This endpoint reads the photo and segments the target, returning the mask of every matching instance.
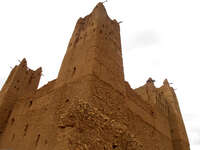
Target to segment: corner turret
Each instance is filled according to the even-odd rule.
[[[142,97],[142,99],[148,103],[149,104],[153,106],[156,102],[156,97],[157,93],[156,92],[156,88],[154,84],[155,80],[153,80],[150,76],[146,82],[146,84],[136,89],[134,89],[135,92]]]
[[[14,67],[9,76],[3,87],[0,92],[0,119],[1,117],[0,124],[0,133],[2,133],[12,112],[14,106],[18,98],[21,97],[34,94],[37,89],[40,79],[42,70],[43,69],[39,68],[35,71],[32,70],[27,67],[27,62],[25,58],[20,62],[20,64],[19,65]]]
[[[189,148],[189,143],[186,131],[181,113],[178,101],[175,93],[174,90],[170,85],[167,79],[165,79],[163,83],[163,87],[162,85],[160,89],[159,89],[160,91],[163,95],[165,99],[169,106],[169,115],[168,117],[171,131],[172,141],[174,149],[175,150],[188,150]]]

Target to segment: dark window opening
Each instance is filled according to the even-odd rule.
[[[76,71],[76,67],[75,68],[74,66],[72,75],[73,77]]]
[[[30,101],[29,104],[29,109],[32,105],[32,101]]]
[[[117,146],[118,145],[114,144],[112,146],[113,149],[117,148]]]
[[[69,99],[67,99],[66,98],[65,103],[69,102]]]
[[[64,129],[67,127],[65,126],[62,125],[58,126],[59,128]]]
[[[8,116],[8,120],[10,118],[12,111],[13,110],[10,110]]]
[[[99,32],[101,35],[103,31],[101,30]]]
[[[151,115],[154,115],[154,113],[155,112],[151,111]]]
[[[15,120],[13,117],[11,120],[11,126],[14,124]]]
[[[24,129],[24,136],[26,136],[28,128],[28,124],[27,123]]]
[[[38,145],[40,138],[40,133],[37,137],[35,145],[36,147]]]
[[[95,30],[97,29],[93,29],[93,32],[97,31]]]
[[[74,42],[74,46],[78,43],[79,39],[77,36]]]

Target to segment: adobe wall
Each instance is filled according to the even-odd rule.
[[[16,99],[15,97],[9,96],[8,95],[4,93],[0,93],[0,103],[1,101],[0,108],[0,119],[1,117],[0,122],[0,137],[2,133],[3,133],[4,129],[7,124],[8,119],[10,116],[12,112],[13,107],[15,103]]]
[[[9,94],[13,94],[17,96],[29,94],[33,94],[36,90],[38,86],[41,75],[42,70],[39,68],[35,71],[32,70],[27,67],[27,63],[25,59],[23,59],[19,65],[20,66],[15,66],[13,70],[11,72],[6,82],[2,88],[1,92],[8,92]]]
[[[54,127],[52,123],[52,112],[51,112],[53,105],[48,105],[48,100],[47,96],[36,100],[33,99],[28,97],[25,99],[19,99],[15,105],[14,109],[8,121],[7,127],[6,128],[1,137],[0,142],[0,148],[3,149],[13,149],[18,150],[27,149],[31,150],[36,149],[38,145],[42,145],[41,149],[47,149],[54,145],[54,140],[53,140],[55,136]]]
[[[143,100],[149,104],[153,106],[154,105],[156,104],[157,94],[157,90],[155,86],[154,87],[154,82],[150,77],[146,82],[146,84],[138,88],[134,89],[134,90],[142,99]]]
[[[28,69],[25,58],[20,64],[14,68],[0,93],[0,149],[31,150],[42,150],[46,149],[51,150],[75,150],[82,149],[97,150],[102,149],[106,150],[114,149],[125,150],[129,149],[146,150],[189,150],[189,145],[177,99],[173,89],[165,82],[161,88],[156,88],[153,83],[154,81],[150,78],[144,86],[134,90],[124,80],[123,65],[121,51],[120,32],[119,25],[116,20],[110,20],[102,3],[99,3],[95,8],[91,14],[78,21],[71,39],[65,56],[59,72],[58,78],[50,82],[39,89],[37,88],[41,74],[41,68],[35,71]]]
[[[150,111],[140,114],[142,109],[138,106],[133,107],[126,104],[129,104],[130,99],[128,99],[118,91],[104,81],[93,75],[89,75],[81,79],[82,83],[75,87],[69,86],[72,91],[76,91],[77,87],[78,87],[82,84],[89,86],[89,90],[86,86],[84,91],[82,85],[79,91],[81,95],[76,97],[72,103],[65,107],[61,105],[62,107],[58,109],[62,113],[61,116],[60,127],[62,130],[62,139],[56,147],[56,149],[64,149],[63,147],[67,142],[70,149],[83,148],[94,149],[100,149],[104,148],[109,149],[113,149],[113,147],[117,147],[119,149],[125,149],[126,146],[131,149],[135,148],[140,149],[148,149],[153,150],[158,149],[169,150],[173,150],[170,135],[166,133],[163,133],[157,129],[149,123],[142,117],[146,114],[150,119],[154,118],[148,116]],[[82,96],[85,92],[89,94],[88,97]],[[140,110],[136,113],[135,109]],[[132,98],[132,102],[134,105],[134,101]]]
[[[19,65],[20,66],[15,66],[11,72],[0,93],[0,119],[1,117],[0,124],[0,132],[3,132],[4,129],[7,124],[7,122],[13,110],[13,108],[18,99],[21,95],[32,95],[36,90],[39,83],[40,78],[41,74],[41,68],[40,68],[35,71],[28,69],[27,64],[25,59],[23,59]]]
[[[169,105],[169,121],[171,130],[172,140],[174,147],[175,150],[181,149],[185,150],[189,149],[189,143],[186,131],[182,117],[180,109],[176,95],[172,87],[170,87],[168,82],[166,79],[164,82],[164,85],[159,89],[163,94],[165,98]]]
[[[123,147],[123,142],[119,140],[119,138],[111,134],[120,134],[115,130],[122,130],[126,135],[125,139],[135,137],[139,147],[143,149],[164,149],[168,150],[173,149],[170,137],[169,130],[166,126],[166,119],[161,119],[156,112],[152,114],[153,108],[146,103],[139,100],[137,95],[127,87],[127,97],[126,97],[116,90],[110,85],[95,76],[86,76],[73,82],[71,82],[51,91],[48,95],[46,94],[37,96],[36,93],[35,98],[31,97],[20,98],[16,104],[14,110],[10,116],[7,127],[0,141],[1,148],[11,148],[20,149],[24,148],[29,149],[63,149],[67,147],[75,148],[78,145],[76,140],[78,139],[82,140],[79,144],[90,146],[98,145],[97,147],[100,148],[102,144],[106,147],[111,147],[113,142],[119,147]],[[97,138],[95,135],[99,132],[105,135],[98,137],[101,141],[99,145],[96,142],[89,144],[93,138]],[[104,132],[110,125],[115,126],[111,129],[113,133],[108,132]],[[80,116],[88,114],[87,118],[79,118]],[[160,124],[165,126],[158,126],[156,120],[156,116]],[[83,136],[89,138],[83,139],[79,137]],[[52,81],[49,85],[45,85],[51,87]],[[84,114],[78,111],[83,110]],[[97,128],[102,128],[101,132]]]
[[[157,114],[156,129],[160,129],[164,132],[168,132],[171,136],[174,149],[174,150],[185,149],[189,149],[189,143],[184,124],[177,99],[174,90],[170,86],[167,80],[165,80],[163,85],[159,88],[155,88],[155,87],[152,82],[148,82],[153,80],[152,79],[150,80],[149,79],[145,85],[134,90],[138,95],[140,95],[143,100],[153,106],[155,110],[153,112]]]
[[[17,150],[26,149],[32,150],[37,149],[42,149],[63,150],[67,148],[74,149],[86,146],[90,149],[97,149],[107,147],[107,148],[118,147],[124,148],[128,141],[129,147],[137,147],[142,150],[142,145],[128,129],[128,126],[124,123],[128,120],[124,120],[124,108],[118,113],[120,106],[116,107],[117,103],[121,101],[123,97],[120,93],[115,91],[111,86],[105,86],[105,83],[93,76],[86,76],[79,80],[66,84],[54,90],[47,95],[35,99],[31,97],[20,98],[15,105],[14,110],[9,117],[8,124],[0,140],[0,148],[12,148]],[[105,100],[104,93],[97,94],[96,91],[100,92],[96,86],[97,82],[103,89],[102,93],[110,91],[110,96],[113,98],[118,98],[118,100],[114,101],[110,99]],[[102,107],[100,103],[99,97],[103,95],[103,100],[100,101],[107,104],[107,108],[104,103]],[[100,141],[95,141],[94,139],[99,140]]]
[[[119,90],[123,93],[125,92],[123,85],[124,78],[122,60],[121,50],[120,33],[119,25],[116,20],[111,20],[108,16],[106,11],[102,3],[99,3],[94,9],[91,14],[84,18],[80,18],[77,23],[69,43],[66,54],[63,60],[59,73],[57,81],[58,86],[64,82],[69,82],[77,79],[81,77],[86,75],[93,74],[97,76],[101,79],[110,84],[115,88]]]
[[[119,122],[123,125],[127,127],[131,134],[135,136],[141,144],[144,150],[145,149],[150,149],[155,150],[157,147],[157,149],[161,149],[172,150],[171,136],[169,132],[169,129],[168,122],[167,118],[163,119],[162,123],[166,124],[162,126],[157,126],[156,118],[151,114],[151,110],[149,110],[149,106],[142,105],[144,106],[142,107],[138,106],[135,102],[137,100],[132,97],[128,94],[133,94],[131,93],[127,93],[127,97],[125,97],[118,91],[113,88],[108,84],[107,84],[101,80],[94,80],[93,86],[94,95],[91,99],[91,103],[95,104],[95,107],[99,108],[98,109],[98,110],[102,110],[109,118]],[[163,126],[167,128],[167,129],[160,128],[163,127]],[[145,107],[147,108],[142,108]]]

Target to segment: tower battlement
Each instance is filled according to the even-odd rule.
[[[0,132],[3,132],[3,128],[4,129],[11,114],[13,110],[14,106],[17,101],[19,97],[27,95],[33,95],[37,89],[41,75],[42,69],[40,68],[34,71],[28,68],[27,65],[26,59],[23,59],[19,65],[14,67],[11,72],[7,80],[1,90],[0,93]]]
[[[135,149],[140,150],[189,150],[189,144],[177,98],[173,89],[166,79],[160,88],[155,87],[152,78],[148,79],[145,85],[133,90],[128,83],[124,80],[124,76],[119,23],[115,20],[110,19],[102,2],[98,3],[91,13],[87,16],[78,20],[68,46],[61,66],[57,78],[39,89],[37,89],[41,75],[42,69],[40,68],[34,71],[28,68],[26,60],[24,58],[19,65],[14,67],[0,92],[0,149],[29,150],[63,150],[67,149],[72,150],[109,150],[113,149],[124,150],[131,150]]]
[[[77,23],[74,31],[70,40],[68,47],[67,52],[63,60],[59,73],[57,83],[59,84],[72,81],[87,75],[94,75],[111,85],[122,93],[126,92],[123,86],[124,76],[122,58],[121,50],[120,31],[119,25],[116,20],[111,20],[108,16],[106,10],[102,3],[98,3],[90,15],[89,15],[84,18],[80,18]]]

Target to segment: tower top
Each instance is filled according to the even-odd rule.
[[[148,83],[153,83],[154,85],[155,80],[153,80],[150,76],[149,79],[145,82]]]
[[[166,78],[163,82],[164,85],[169,87],[170,86],[168,80]]]
[[[93,13],[98,17],[106,17],[104,16],[108,17],[107,11],[106,11],[105,7],[102,2],[99,2],[95,7],[92,12]]]
[[[120,28],[118,22],[115,20],[110,19],[103,4],[104,3],[98,3],[90,14],[85,17],[78,20],[75,28],[69,43],[66,54],[63,60],[59,73],[57,81],[57,85],[61,85],[65,82],[70,82],[84,77],[88,75],[93,75],[97,77],[101,80],[109,84],[113,87],[118,90],[122,93],[125,93],[124,80],[124,76],[122,58],[121,49]]]

